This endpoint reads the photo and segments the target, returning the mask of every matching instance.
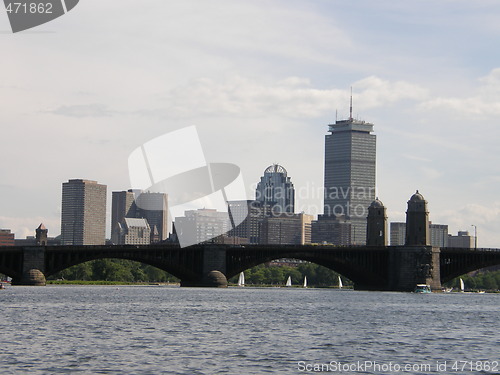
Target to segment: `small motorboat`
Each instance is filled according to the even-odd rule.
[[[431,293],[431,289],[430,285],[424,284],[417,284],[414,291],[416,293]]]

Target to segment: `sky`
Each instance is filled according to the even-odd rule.
[[[495,0],[421,0],[417,2],[308,0],[275,0],[149,1],[144,4],[128,0],[112,1],[82,0],[71,12],[49,23],[13,35],[6,13],[0,12],[0,228],[12,229],[18,239],[32,234],[41,221],[45,223],[51,237],[60,234],[61,184],[71,178],[93,179],[108,186],[108,224],[112,192],[130,188],[127,160],[132,151],[146,142],[171,131],[196,125],[207,161],[238,164],[250,196],[267,166],[277,162],[285,167],[296,188],[296,212],[322,213],[322,202],[324,138],[331,122],[349,116],[349,94],[352,86],[354,117],[373,123],[377,141],[377,194],[388,210],[389,221],[404,221],[408,198],[418,189],[428,202],[431,222],[449,225],[450,234],[464,229],[473,232],[476,224],[479,247],[500,247],[500,149],[500,48],[500,3]]]

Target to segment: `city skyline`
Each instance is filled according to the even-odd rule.
[[[0,47],[11,52],[0,60],[3,136],[0,141],[5,161],[1,169],[0,228],[8,228],[20,238],[30,235],[41,221],[57,236],[60,215],[60,182],[73,178],[88,178],[106,183],[110,192],[129,187],[126,159],[132,150],[152,138],[187,125],[197,125],[209,160],[223,160],[240,166],[250,195],[264,167],[274,161],[287,167],[296,187],[296,212],[322,213],[322,197],[312,193],[323,186],[323,141],[328,123],[348,117],[350,85],[353,89],[353,117],[376,124],[378,140],[377,167],[377,194],[387,207],[389,221],[403,221],[407,197],[418,188],[428,201],[431,221],[449,224],[450,234],[477,226],[480,247],[494,247],[500,245],[499,156],[495,151],[500,129],[495,126],[500,110],[500,67],[494,45],[500,33],[497,23],[500,7],[496,2],[421,2],[417,4],[360,1],[355,4],[323,2],[239,2],[216,1],[214,6],[187,1],[180,4],[154,3],[139,16],[150,21],[148,30],[136,29],[134,21],[138,16],[132,2],[122,2],[120,17],[104,20],[104,14],[114,11],[111,4],[95,4],[88,0],[66,16],[20,35],[0,34]],[[9,30],[6,14],[0,20],[0,29]],[[110,195],[106,228],[110,227]],[[93,10],[96,5],[103,11],[97,15]]]

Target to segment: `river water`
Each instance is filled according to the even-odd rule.
[[[0,291],[1,325],[0,374],[66,374],[71,373],[94,374],[294,374],[322,372],[348,374],[441,374],[500,373],[500,347],[500,294],[427,294],[368,292],[328,289],[268,288],[248,288],[206,289],[157,286],[49,286],[45,287],[10,287]]]

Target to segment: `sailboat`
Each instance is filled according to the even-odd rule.
[[[286,287],[290,287],[292,286],[291,277],[292,276],[289,276],[285,285]]]
[[[307,288],[307,276],[304,276],[304,280],[303,287],[306,288]]]
[[[343,286],[342,281],[340,276],[338,276],[338,286],[340,290]]]
[[[238,282],[238,286],[244,286],[245,282],[245,277],[243,272],[241,272],[239,276]]]
[[[460,278],[460,291],[463,292],[464,292],[464,283],[462,278]]]

